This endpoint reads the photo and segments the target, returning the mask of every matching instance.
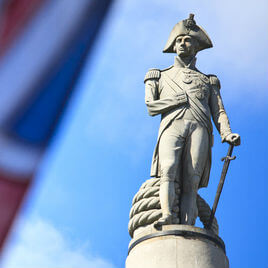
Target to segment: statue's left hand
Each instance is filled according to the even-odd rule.
[[[229,135],[225,137],[225,141],[228,142],[228,143],[233,145],[236,146],[240,145],[241,141],[240,135],[236,133],[230,133]]]

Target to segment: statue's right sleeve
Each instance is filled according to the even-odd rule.
[[[160,70],[156,69],[152,69],[147,72],[147,73],[144,80],[145,86],[145,103],[147,106],[148,111],[149,115],[153,116],[164,113],[186,102],[185,97],[183,96],[177,96],[175,95],[168,98],[164,98],[164,99],[159,98],[159,81],[161,74]]]

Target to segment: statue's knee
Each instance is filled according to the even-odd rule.
[[[183,191],[189,193],[196,194],[199,186],[200,180],[200,176],[198,175],[193,175],[189,177],[184,179],[183,187]]]

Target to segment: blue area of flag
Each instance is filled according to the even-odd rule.
[[[76,35],[72,38],[72,42],[65,49],[64,53],[54,64],[39,84],[40,89],[36,95],[27,104],[20,112],[11,128],[11,134],[14,134],[18,138],[28,143],[39,146],[43,146],[47,143],[53,134],[65,106],[73,91],[86,58],[89,53],[105,15],[112,1],[110,0],[97,1],[92,1],[84,20],[77,30]]]

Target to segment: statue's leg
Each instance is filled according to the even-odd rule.
[[[204,170],[209,150],[209,138],[208,134],[207,129],[196,122],[195,124],[193,121],[192,125],[191,130],[188,137],[183,156],[184,161],[183,166],[183,182],[180,212],[181,210],[181,223],[183,224],[194,225],[196,219],[198,215],[198,212],[196,203],[197,193],[199,186],[200,180]]]
[[[175,199],[175,192],[174,181],[165,181],[161,180],[160,189],[160,201],[162,212],[162,216],[158,223],[167,224],[171,224],[173,216],[172,213],[173,204]]]
[[[181,136],[178,130],[178,125],[180,125],[180,122],[176,122],[176,125],[170,126],[163,134],[160,140],[159,147],[159,160],[161,169],[160,188],[160,201],[162,212],[162,218],[157,222],[160,224],[168,224],[172,223],[173,215],[173,211],[174,201],[176,196],[175,191],[175,180],[177,177],[178,166],[181,159],[185,139]],[[184,125],[181,126],[184,127]]]

